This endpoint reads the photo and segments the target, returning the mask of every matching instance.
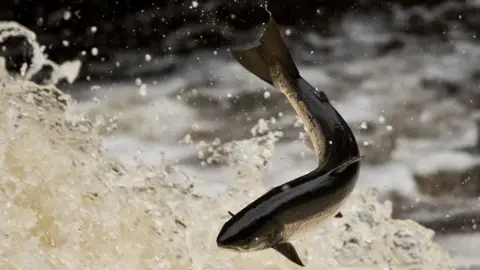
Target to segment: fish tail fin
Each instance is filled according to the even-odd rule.
[[[231,49],[231,53],[236,60],[245,68],[258,77],[273,86],[273,81],[270,72],[270,68],[272,65],[279,64],[288,75],[294,78],[300,77],[299,72],[281,35],[278,27],[271,13],[267,10],[269,15],[269,19],[261,36],[256,46],[245,49]]]

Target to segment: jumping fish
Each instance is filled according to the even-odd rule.
[[[255,251],[273,248],[287,258],[300,266],[305,266],[291,242],[299,236],[314,229],[329,218],[334,217],[343,217],[339,211],[340,207],[353,190],[359,175],[361,155],[354,135],[346,122],[332,105],[324,92],[317,90],[302,78],[283,40],[276,23],[269,11],[267,10],[270,17],[256,46],[240,50],[231,50],[233,57],[245,68],[264,81],[278,89],[285,95],[303,122],[307,134],[304,140],[305,145],[316,153],[318,167],[311,172],[272,189],[254,201],[236,214],[229,212],[231,217],[223,226],[216,240],[218,247],[242,251]]]

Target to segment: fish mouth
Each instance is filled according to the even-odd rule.
[[[268,244],[262,241],[256,242],[257,243],[252,243],[252,241],[233,241],[227,237],[223,236],[224,235],[219,235],[219,237],[217,237],[217,245],[219,248],[238,251],[241,252],[245,252],[256,251],[265,249]]]
[[[233,249],[236,248],[232,245],[231,240],[228,236],[224,235],[226,234],[221,232],[220,233],[217,238],[216,241],[218,247],[226,249]]]
[[[243,251],[248,251],[248,250],[243,248],[243,247],[235,245],[230,244],[225,241],[221,241],[217,240],[217,246],[222,249],[238,251],[242,252]]]
[[[223,237],[219,237],[218,239],[217,237],[217,245],[219,248],[231,250],[242,251],[248,251],[249,249],[250,248],[246,248],[241,245],[236,244],[232,243],[228,239]]]
[[[217,244],[218,247],[223,249],[235,251],[240,252],[247,252],[263,250],[264,249],[262,245],[262,247],[247,247],[231,245],[221,245]]]

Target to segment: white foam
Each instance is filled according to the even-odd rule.
[[[50,83],[55,84],[62,78],[66,78],[69,83],[71,83],[76,79],[82,63],[78,60],[72,61],[67,61],[59,65],[56,63],[48,59],[44,54],[40,44],[36,41],[36,37],[35,33],[18,23],[11,21],[0,21],[0,45],[12,37],[24,37],[32,50],[32,54],[31,63],[29,67],[22,68],[22,72],[21,77],[28,80],[32,78],[44,65],[52,67],[53,69],[50,80]]]
[[[452,257],[452,258],[458,267],[474,267],[480,265],[480,259],[478,256],[478,243],[480,243],[480,233],[474,234],[458,234],[444,235],[436,237],[436,241],[437,241],[443,246],[447,248]]]
[[[36,269],[64,269],[93,268],[138,269],[142,268],[165,269],[243,269],[261,267],[276,269],[294,269],[298,267],[271,250],[243,254],[219,249],[214,242],[220,227],[228,218],[228,211],[235,212],[265,191],[261,181],[265,168],[252,159],[237,159],[235,154],[239,149],[233,148],[225,154],[233,156],[233,172],[209,170],[210,175],[205,179],[195,178],[197,171],[185,173],[160,157],[154,167],[140,164],[133,168],[125,168],[117,161],[100,150],[101,144],[97,129],[80,116],[64,118],[72,113],[70,100],[66,97],[67,105],[61,104],[54,88],[41,88],[31,83],[8,80],[8,86],[0,85],[0,93],[4,98],[0,99],[0,114],[5,125],[0,125],[1,175],[0,210],[2,238],[0,249],[5,260],[0,260],[0,268],[27,267],[35,265]],[[448,255],[431,242],[434,233],[410,221],[399,221],[390,219],[391,207],[388,203],[380,204],[376,201],[376,192],[370,191],[365,194],[354,194],[343,210],[344,219],[330,223],[308,238],[294,242],[308,269],[350,266],[366,267],[374,263],[384,268],[389,263],[397,265],[414,264],[428,266],[443,265],[451,265]],[[249,143],[239,144],[239,148],[246,147],[245,151],[263,151],[253,138]],[[210,188],[200,182],[213,179],[218,183]],[[212,196],[203,196],[206,191]],[[264,144],[269,148],[275,144]],[[227,184],[225,178],[232,178]],[[191,187],[198,184],[199,189]],[[350,230],[345,231],[347,224]]]
[[[438,152],[430,154],[423,155],[418,157],[415,162],[414,169],[415,172],[426,175],[436,172],[440,170],[451,171],[463,171],[480,162],[480,157],[474,156],[468,153],[463,152],[447,151],[438,151]]]

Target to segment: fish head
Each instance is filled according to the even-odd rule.
[[[243,252],[248,251],[255,251],[269,248],[276,243],[279,237],[279,233],[278,227],[267,222],[262,222],[260,219],[252,222],[246,222],[246,218],[239,218],[235,216],[226,223],[221,230],[216,240],[217,246],[221,248],[230,249]]]

